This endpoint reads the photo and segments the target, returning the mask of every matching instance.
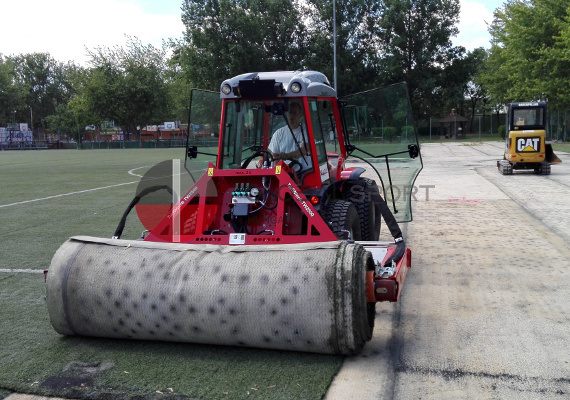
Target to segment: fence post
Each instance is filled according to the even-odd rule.
[[[568,124],[568,120],[566,116],[566,111],[568,110],[564,110],[564,142],[566,142],[566,128]]]
[[[479,140],[481,143],[481,119],[480,115],[478,119],[479,125]]]

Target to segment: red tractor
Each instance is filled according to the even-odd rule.
[[[356,353],[371,336],[375,301],[398,301],[412,257],[397,223],[411,221],[410,199],[413,185],[422,164],[405,83],[339,99],[324,74],[313,71],[287,71],[243,74],[222,82],[220,93],[192,90],[189,130],[219,126],[219,137],[213,139],[189,136],[183,174],[178,164],[172,164],[172,192],[174,200],[164,218],[140,241],[119,240],[129,211],[136,205],[139,216],[149,211],[149,205],[137,204],[140,198],[165,186],[150,181],[131,203],[112,240],[73,237],[55,256],[48,279],[48,301],[52,323],[58,333],[215,343],[346,354]],[[62,295],[62,284],[84,286],[84,282],[70,283],[69,269],[87,270],[88,254],[82,262],[77,243],[93,245],[93,252],[103,255],[98,267],[89,266],[100,276],[120,268],[118,256],[124,265],[145,265],[153,262],[163,279],[154,283],[167,286],[150,301],[150,287],[136,304],[163,321],[174,319],[182,299],[189,299],[193,293],[210,308],[200,318],[192,312],[160,335],[155,328],[142,329],[140,320],[127,330],[125,318],[101,317],[105,322],[93,323],[85,311],[84,323],[69,323],[69,293]],[[152,283],[152,277],[136,279],[141,269],[132,267],[127,278],[109,281],[107,294],[122,290],[130,293]],[[251,331],[234,340],[243,327],[220,334],[237,312],[256,320]],[[83,302],[92,303],[89,313],[97,313],[105,294],[93,293],[83,295]],[[382,218],[395,241],[378,242]],[[189,191],[180,197],[181,180],[189,179]],[[55,275],[52,299],[50,303],[50,275]],[[272,317],[286,311],[288,315],[278,322]],[[121,246],[131,254],[124,260],[124,253],[115,253]],[[333,332],[322,332],[323,327],[337,324]],[[316,323],[315,314],[332,318]],[[301,311],[305,304],[312,304],[310,311]],[[225,293],[216,300],[213,292]],[[222,309],[226,314],[215,323]],[[179,258],[192,253],[184,263]],[[274,308],[264,310],[268,301]]]

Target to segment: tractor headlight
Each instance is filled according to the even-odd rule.
[[[301,92],[302,88],[301,84],[298,82],[293,82],[291,85],[291,90],[293,93],[297,93]]]
[[[228,84],[223,84],[221,90],[224,95],[229,95],[231,92],[232,91],[230,85]]]

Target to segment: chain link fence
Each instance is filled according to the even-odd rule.
[[[505,125],[506,121],[506,114],[498,114],[476,115],[467,122],[463,123],[461,127],[462,132],[473,138],[481,137],[484,140],[493,137],[502,138],[500,132],[500,127]],[[558,142],[570,142],[570,110],[562,111],[548,111],[546,133],[546,140]],[[434,117],[418,121],[418,132],[421,139],[437,140],[449,135],[449,127],[441,123],[441,119]]]
[[[570,140],[570,121],[567,120],[570,115],[570,111],[565,110],[563,111],[552,111],[548,112],[547,133],[547,140],[551,141],[566,142]]]
[[[140,142],[135,140],[129,141],[121,140],[85,141],[81,143],[74,141],[61,141],[37,140],[6,143],[0,143],[0,151],[5,150],[36,150],[49,149],[53,150],[62,149],[121,149],[144,148],[178,148],[186,146],[186,139],[163,139],[159,140],[144,141]],[[205,138],[201,139],[193,139],[193,144],[202,147],[212,147],[216,148],[218,144],[218,138]]]

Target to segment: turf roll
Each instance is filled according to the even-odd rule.
[[[46,292],[49,317],[54,330],[63,335],[73,335],[229,345],[347,355],[358,353],[371,337],[374,319],[369,314],[375,311],[367,305],[365,282],[366,271],[374,268],[372,257],[361,245],[342,242],[307,243],[292,245],[229,246],[162,243],[77,236],[71,238],[62,245],[53,257],[47,276]]]

